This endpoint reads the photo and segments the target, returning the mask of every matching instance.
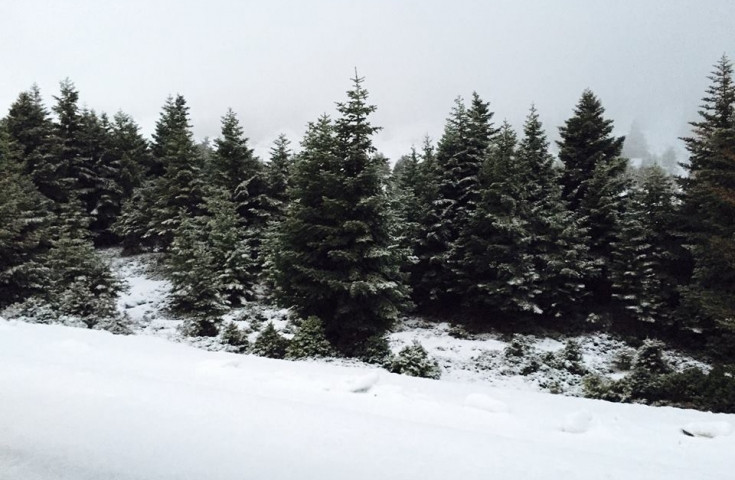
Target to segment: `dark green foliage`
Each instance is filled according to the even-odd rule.
[[[8,158],[22,167],[22,171],[30,177],[37,188],[44,196],[54,201],[60,201],[64,199],[70,187],[68,179],[68,164],[60,161],[54,154],[56,143],[56,138],[54,134],[54,127],[43,104],[38,87],[34,84],[29,91],[21,93],[18,98],[11,106],[5,121],[5,125],[8,137],[7,142]]]
[[[48,245],[50,217],[48,210],[50,202],[39,193],[30,178],[21,171],[21,165],[17,164],[4,153],[0,158],[0,233],[0,308],[22,300],[34,293],[38,293],[41,286],[41,277],[42,267],[37,261],[38,255],[45,251]]]
[[[406,293],[402,283],[397,255],[391,248],[389,213],[385,190],[385,160],[375,155],[371,140],[376,128],[370,125],[367,118],[376,108],[366,103],[367,92],[361,85],[363,79],[355,78],[353,90],[348,91],[348,103],[338,104],[339,118],[334,124],[325,116],[310,125],[303,142],[304,150],[296,162],[293,180],[293,201],[279,231],[278,246],[274,259],[276,292],[280,300],[288,305],[294,305],[301,316],[315,315],[324,321],[327,338],[344,354],[354,354],[369,337],[384,332],[391,324],[405,303]]]
[[[388,368],[391,372],[410,376],[434,379],[439,379],[441,375],[441,371],[437,362],[429,357],[427,352],[420,343],[414,341],[414,344],[404,347],[390,362]]]
[[[611,136],[614,122],[603,117],[604,109],[595,95],[589,90],[585,90],[575,109],[574,114],[560,129],[561,141],[557,142],[560,149],[559,158],[564,166],[561,178],[563,196],[589,236],[589,251],[597,267],[593,277],[588,280],[589,289],[594,295],[593,300],[596,305],[606,305],[611,297],[611,283],[608,276],[612,245],[617,239],[620,217],[624,207],[624,193],[627,188],[625,173],[627,161],[619,156],[625,139]]]
[[[533,300],[534,292],[532,285],[534,273],[528,251],[529,238],[528,227],[523,215],[524,197],[521,190],[520,165],[516,156],[516,136],[507,123],[502,128],[495,143],[491,146],[489,155],[480,173],[481,197],[479,203],[469,217],[455,245],[452,262],[459,287],[465,304],[477,310],[485,310],[490,318],[500,316],[510,317],[534,311],[536,307]]]
[[[289,341],[277,332],[273,324],[269,322],[265,328],[261,332],[253,343],[250,353],[260,356],[279,359],[284,359],[289,345]]]
[[[213,318],[221,314],[226,310],[227,302],[222,293],[223,285],[219,280],[215,265],[214,256],[207,243],[201,217],[193,220],[182,214],[182,220],[174,234],[174,238],[167,256],[167,268],[172,287],[170,299],[172,308],[177,312],[191,315],[207,323]]]
[[[703,330],[710,335],[731,335],[735,328],[735,216],[735,89],[732,63],[724,55],[710,77],[711,83],[706,92],[698,122],[692,122],[693,130],[692,137],[684,139],[690,154],[689,163],[684,165],[689,175],[681,180],[682,191],[682,212],[681,221],[687,246],[692,256],[694,266],[690,283],[682,291],[685,317],[691,325]],[[731,359],[735,352],[733,348],[727,353]]]
[[[479,180],[480,170],[492,138],[497,132],[491,122],[492,115],[487,104],[474,93],[471,106],[468,110],[461,99],[457,99],[439,144],[436,159],[436,197],[431,204],[433,221],[427,226],[419,252],[414,297],[421,308],[450,308],[465,292],[457,289],[456,262],[461,260],[462,255],[454,252],[457,240],[467,224],[481,195]]]
[[[275,141],[270,150],[270,160],[266,167],[266,176],[268,196],[271,201],[271,213],[272,221],[279,221],[284,218],[289,198],[289,188],[292,171],[295,158],[290,149],[290,142],[285,135],[281,134]]]
[[[290,342],[286,351],[286,358],[291,359],[316,358],[333,356],[334,352],[330,344],[325,335],[323,322],[317,317],[311,316],[302,322],[296,333]]]
[[[63,204],[56,232],[52,235],[51,248],[38,258],[44,270],[42,281],[43,290],[40,296],[56,309],[57,313],[81,317],[90,328],[95,325],[102,319],[116,316],[116,299],[121,287],[119,280],[112,274],[109,267],[95,251],[87,230],[90,220],[82,211],[80,204],[74,201],[67,204]]]
[[[229,322],[221,328],[220,335],[222,342],[231,347],[238,353],[241,353],[246,351],[249,345],[247,335],[239,328],[235,322]]]
[[[366,340],[355,353],[355,357],[356,357],[365,362],[378,365],[385,366],[390,360],[392,354],[391,353],[389,343],[385,335],[374,335]]]
[[[676,233],[677,223],[674,196],[673,180],[658,166],[640,169],[640,177],[631,190],[626,210],[621,219],[621,229],[619,240],[614,246],[612,261],[613,296],[629,313],[634,320],[665,325],[672,323],[674,311],[678,302],[677,279],[677,260],[683,253]]]
[[[671,369],[663,357],[663,350],[665,346],[662,341],[646,339],[636,353],[632,366],[634,372],[642,372],[654,374],[668,373]]]

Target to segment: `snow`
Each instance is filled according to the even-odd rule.
[[[732,425],[726,421],[710,421],[706,422],[696,422],[685,425],[682,429],[684,432],[697,437],[714,438],[719,436],[730,435],[732,432]]]
[[[34,325],[0,319],[0,480],[262,479],[464,479],[510,478],[535,479],[730,479],[735,468],[735,436],[728,434],[735,416],[678,409],[614,403],[473,383],[419,379],[391,374],[371,367],[338,365],[324,362],[291,362],[198,349],[151,335],[114,336],[106,332],[51,325]],[[689,428],[712,438],[689,437],[681,431]]]

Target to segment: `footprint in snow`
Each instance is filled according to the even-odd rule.
[[[713,438],[728,435],[732,432],[732,426],[729,422],[723,421],[712,421],[710,422],[696,422],[690,423],[681,428],[682,433],[688,436],[694,437]]]
[[[476,394],[471,394],[466,397],[464,402],[465,406],[474,408],[494,413],[505,413],[509,411],[509,408],[507,404],[501,401],[494,399],[488,395],[475,393]]]

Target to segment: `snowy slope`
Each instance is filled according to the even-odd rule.
[[[735,435],[730,434],[735,417],[685,410],[618,404],[511,389],[397,376],[379,370],[311,362],[290,362],[201,350],[153,336],[114,336],[105,332],[57,326],[42,326],[0,320],[0,480],[172,479],[425,479],[656,479],[731,479],[735,473]],[[715,438],[684,436],[679,429],[688,425]]]

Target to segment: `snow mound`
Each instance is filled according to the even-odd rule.
[[[593,417],[587,410],[580,411],[571,413],[565,416],[562,423],[561,430],[568,433],[584,433],[588,431],[592,423]]]
[[[682,428],[682,432],[688,435],[696,437],[712,438],[729,435],[732,431],[732,426],[729,422],[723,421],[710,421],[708,422],[695,422],[687,424]]]
[[[344,383],[343,388],[346,391],[354,393],[367,393],[372,387],[376,385],[379,380],[379,374],[376,372],[370,372],[370,373],[348,380]]]
[[[495,399],[487,395],[483,394],[474,393],[469,395],[465,398],[464,405],[470,407],[495,413],[504,413],[509,412],[509,408],[506,403]]]

